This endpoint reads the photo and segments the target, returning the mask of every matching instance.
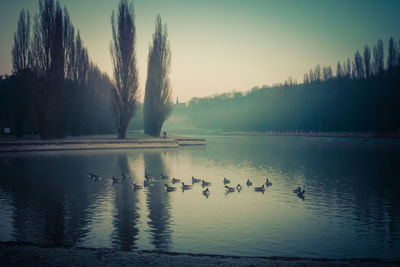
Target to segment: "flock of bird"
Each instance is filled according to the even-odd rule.
[[[209,188],[213,183],[204,180],[198,179],[192,176],[192,185],[186,184],[182,181],[173,177],[170,181],[173,184],[181,183],[181,187],[182,191],[193,189],[192,188],[194,184],[201,183],[202,188],[207,187],[207,188],[201,192],[208,198],[210,194]],[[139,190],[150,185],[151,181],[156,179],[145,169],[145,179],[142,185],[136,183],[132,183],[132,188],[135,190]],[[223,182],[226,194],[231,193],[236,191],[240,192],[243,188],[241,184],[237,184],[236,186],[227,186],[232,182],[228,179],[224,177]],[[268,187],[272,186],[272,182],[267,178],[265,182],[260,186],[254,187],[254,191],[264,193]],[[298,186],[293,192],[300,198],[304,199],[305,190]],[[113,185],[121,182],[128,177],[123,173],[119,179],[113,176],[111,177]],[[96,181],[102,180],[101,176],[89,172],[89,179]],[[171,186],[165,183],[165,188],[166,192],[171,192],[176,191],[177,187]],[[169,176],[165,175],[162,172],[159,177],[163,180],[169,180]],[[247,187],[251,187],[253,184],[251,180],[247,178],[246,185]]]

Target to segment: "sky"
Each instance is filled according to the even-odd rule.
[[[137,37],[136,50],[141,94],[143,98],[147,71],[148,50],[154,30],[154,21],[157,14],[161,15],[163,23],[167,23],[171,52],[171,72],[170,76],[174,99],[178,96],[181,103],[195,97],[201,97],[233,91],[247,91],[256,86],[269,85],[283,82],[290,76],[302,82],[303,74],[316,65],[335,67],[338,60],[343,61],[353,56],[357,49],[363,50],[364,45],[374,46],[378,38],[383,39],[386,51],[389,37],[400,40],[400,17],[397,12],[400,8],[400,1],[396,0],[290,0],[204,0],[200,1],[180,0],[135,0],[134,4],[136,17],[135,21]],[[61,5],[67,7],[73,24],[80,32],[84,45],[88,48],[89,56],[100,68],[112,77],[112,65],[109,50],[111,35],[110,19],[112,10],[117,10],[119,0],[60,0]],[[0,0],[0,75],[12,72],[11,51],[19,13],[22,8],[28,9],[32,17],[38,12],[38,0]]]

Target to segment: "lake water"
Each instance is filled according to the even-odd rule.
[[[234,137],[208,136],[206,147],[185,147],[177,149],[155,150],[120,150],[41,152],[0,154],[0,241],[19,241],[58,246],[107,247],[125,250],[155,250],[181,252],[260,256],[340,257],[374,257],[391,258],[400,256],[400,143],[386,142],[374,143],[357,140],[347,140],[337,141],[328,139],[289,137],[238,136]],[[202,184],[194,184],[193,189],[182,192],[176,183],[178,190],[169,193],[165,191],[165,181],[159,178],[161,172],[190,184],[192,176],[212,182],[208,199],[202,194]],[[143,185],[145,168],[156,178],[151,185],[135,192],[131,187],[132,181]],[[223,177],[229,178],[235,187],[239,182],[243,187],[241,192],[225,193]],[[261,186],[267,177],[273,184],[263,193],[254,191],[253,186]],[[298,185],[306,190],[304,201],[292,192]],[[111,175],[118,177],[123,173],[130,177],[118,184],[112,184]],[[95,182],[88,178],[89,171],[101,175],[103,180]],[[249,188],[244,184],[249,177],[254,185]]]

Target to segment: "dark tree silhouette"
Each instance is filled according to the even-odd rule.
[[[331,79],[332,79],[333,75],[332,68],[329,66],[324,66],[322,70],[322,74],[324,82],[325,81]]]
[[[167,27],[165,24],[163,27],[160,15],[157,15],[155,23],[155,31],[153,35],[153,42],[150,46],[149,51],[147,76],[145,92],[144,107],[144,129],[145,133],[154,136],[159,136],[164,122],[168,117],[172,109],[172,95],[169,77],[171,54],[168,40]]]
[[[12,57],[13,69],[14,73],[15,73],[28,69],[28,54],[29,50],[30,30],[30,18],[29,11],[25,12],[23,8],[20,13],[18,22],[17,31],[14,35],[14,45],[12,49]]]
[[[314,82],[315,80],[314,73],[312,69],[310,69],[308,74],[309,82]]]
[[[50,67],[50,76],[49,74],[51,88],[55,91],[54,108],[54,113],[51,117],[52,129],[52,135],[57,138],[66,136],[66,126],[65,107],[64,84],[64,66],[65,60],[64,56],[65,54],[64,50],[63,33],[64,30],[63,25],[63,16],[62,9],[57,1],[55,12],[54,21],[54,28],[51,53],[52,63]]]
[[[400,76],[400,40],[399,38],[398,45],[397,60],[397,66],[399,73],[398,73]]]
[[[380,39],[379,38],[375,47],[374,45],[373,52],[373,67],[374,75],[382,77],[383,76],[384,68],[384,54],[383,41]]]
[[[354,57],[353,68],[353,72],[352,74],[354,79],[360,79],[364,78],[364,71],[363,60],[361,55],[359,52],[359,50],[358,49]]]
[[[35,17],[31,42],[29,42],[29,16],[27,12],[22,11],[19,18],[17,31],[14,35],[14,46],[12,51],[13,75],[0,77],[0,110],[1,128],[9,128],[19,136],[23,133],[34,134],[38,132],[45,139],[61,136],[68,134],[73,135],[114,133],[115,129],[110,108],[112,82],[106,74],[101,72],[97,66],[90,62],[87,50],[84,46],[79,33],[75,34],[75,29],[71,21],[66,6],[61,13],[58,2],[41,0],[39,4],[39,12]]]
[[[344,78],[345,76],[348,80],[350,78],[351,74],[351,66],[350,59],[348,58],[344,65]]]
[[[314,72],[314,81],[320,81],[322,76],[321,72],[321,68],[319,64],[315,67]]]
[[[368,78],[371,76],[371,53],[370,49],[368,45],[365,45],[364,50],[364,63],[365,73],[365,77]]]
[[[389,42],[388,51],[388,57],[387,61],[388,67],[388,73],[391,77],[392,76],[394,75],[394,71],[397,57],[396,53],[397,53],[395,45],[393,38],[390,38]]]
[[[336,73],[336,77],[339,78],[343,77],[343,72],[342,67],[340,62],[338,60],[337,64]]]
[[[36,85],[33,91],[39,133],[42,139],[46,139],[65,136],[65,126],[63,90],[64,80],[64,56],[63,33],[63,20],[62,11],[58,2],[55,4],[53,0],[39,0],[39,14],[35,16],[33,39],[31,46],[29,59],[32,69],[36,75],[37,79]]]
[[[111,17],[112,33],[112,42],[110,46],[110,51],[112,59],[114,73],[115,85],[112,89],[112,107],[115,124],[117,128],[118,138],[121,139],[125,138],[127,129],[132,118],[134,116],[137,104],[138,90],[138,75],[136,65],[135,47],[136,31],[134,21],[135,16],[133,3],[125,0],[121,0],[119,4],[118,15],[118,20],[116,25],[114,10]]]
[[[308,84],[310,81],[309,82],[309,77],[308,73],[305,73],[303,76],[303,82],[304,84]]]
[[[23,134],[28,102],[29,92],[28,88],[29,84],[29,76],[30,78],[28,59],[30,35],[30,17],[29,12],[22,9],[19,16],[17,30],[14,34],[14,44],[12,50],[12,54],[13,72],[15,76],[12,83],[13,85],[13,93],[14,123],[15,135],[20,138]]]
[[[87,49],[83,46],[79,31],[78,32],[76,37],[75,52],[75,63],[73,79],[79,83],[82,84],[86,83],[88,77],[87,77],[89,65],[89,59]]]
[[[70,20],[70,17],[67,9],[64,6],[64,29],[63,33],[64,49],[65,66],[64,73],[65,78],[70,80],[74,79],[74,68],[76,63],[75,58],[76,54],[75,53],[75,30]]]

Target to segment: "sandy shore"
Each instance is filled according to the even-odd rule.
[[[193,254],[145,251],[127,252],[110,249],[72,248],[53,248],[37,246],[25,243],[0,242],[0,266],[217,266],[323,266],[400,266],[400,260],[358,259],[343,259],[339,260],[331,259],[300,258],[280,257],[253,257],[233,256],[211,255]]]

